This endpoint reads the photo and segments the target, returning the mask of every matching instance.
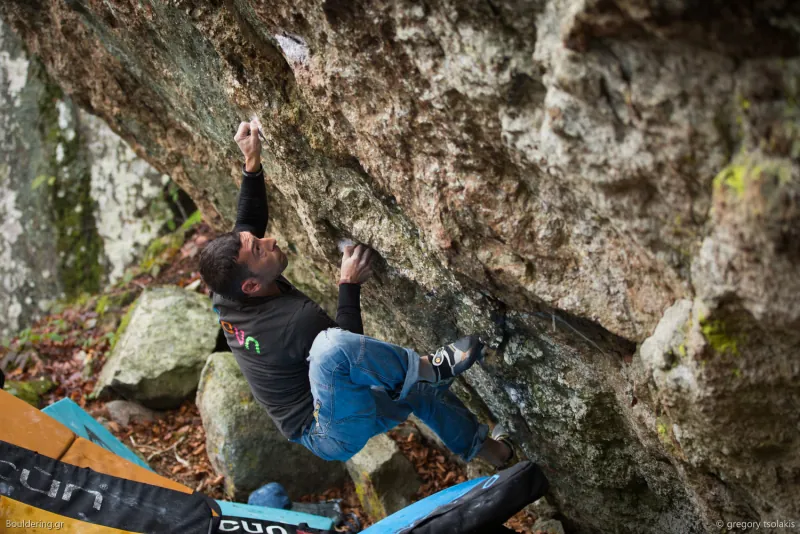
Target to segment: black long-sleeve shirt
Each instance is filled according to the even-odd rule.
[[[283,435],[290,439],[298,437],[313,418],[313,401],[309,385],[307,356],[315,337],[325,329],[338,326],[358,334],[363,334],[360,304],[360,286],[356,284],[340,284],[337,317],[335,322],[314,302],[281,276],[276,280],[281,293],[266,297],[252,297],[243,302],[232,301],[215,294],[212,300],[228,343],[255,397],[265,408]],[[235,230],[250,232],[258,238],[264,237],[268,221],[268,210],[263,172],[253,173],[243,172]]]

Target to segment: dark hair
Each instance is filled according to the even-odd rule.
[[[247,266],[237,261],[241,245],[239,232],[233,231],[222,235],[208,243],[201,252],[199,258],[201,276],[205,283],[215,292],[226,298],[237,301],[243,300],[247,295],[241,289],[243,281],[254,275]]]

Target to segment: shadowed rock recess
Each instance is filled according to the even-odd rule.
[[[572,532],[717,532],[716,521],[800,519],[800,225],[800,6],[791,1],[679,0],[357,1],[5,0],[0,12],[74,101],[101,117],[141,155],[184,188],[218,230],[233,224],[239,156],[231,139],[238,121],[256,112],[264,124],[272,229],[294,254],[289,277],[323,303],[334,299],[338,240],[345,237],[371,244],[385,261],[363,296],[369,334],[428,350],[469,331],[491,335],[498,354],[468,374],[458,393],[486,418],[508,421],[527,454],[546,468],[555,502]]]

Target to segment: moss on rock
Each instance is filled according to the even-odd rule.
[[[721,319],[711,320],[702,317],[699,322],[702,333],[712,349],[718,354],[725,355],[739,356],[739,345],[743,340],[741,335],[734,333]]]
[[[738,199],[742,199],[750,184],[763,182],[766,176],[775,176],[779,184],[786,184],[791,178],[791,167],[786,161],[776,160],[759,160],[748,154],[742,154],[735,162],[723,169],[713,180],[715,190],[729,191]]]
[[[50,149],[48,167],[50,177],[45,183],[51,192],[52,218],[60,276],[67,299],[72,299],[84,292],[94,293],[100,290],[104,271],[101,261],[103,244],[96,228],[94,217],[95,206],[91,196],[91,174],[85,155],[82,151],[82,136],[77,128],[61,129],[59,125],[59,103],[63,106],[64,93],[54,83],[48,83],[39,101],[40,126],[42,137],[46,140]]]
[[[7,381],[3,389],[18,398],[37,408],[38,408],[41,400],[41,396],[54,388],[55,384],[51,381],[45,378],[28,381]]]
[[[136,307],[136,301],[129,306],[129,307],[125,314],[122,318],[119,325],[116,330],[110,347],[109,352],[113,351],[118,341],[122,336],[126,330],[134,311]]]

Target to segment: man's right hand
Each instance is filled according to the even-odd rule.
[[[234,138],[245,158],[245,170],[248,172],[257,172],[261,166],[261,142],[258,134],[259,124],[257,119],[250,122],[241,122]]]
[[[344,252],[341,267],[340,283],[346,283],[363,284],[372,274],[372,269],[371,264],[373,252],[369,247],[360,244],[356,246],[348,246],[344,248]]]

